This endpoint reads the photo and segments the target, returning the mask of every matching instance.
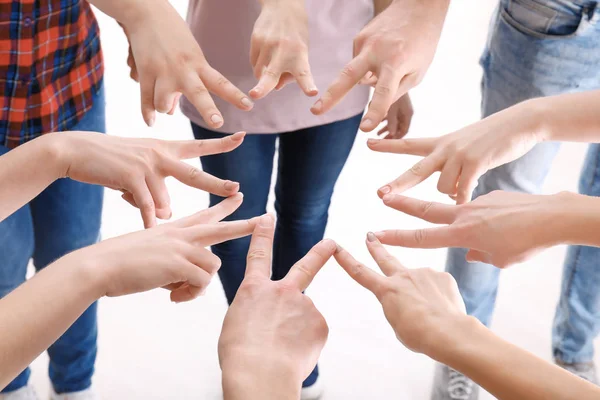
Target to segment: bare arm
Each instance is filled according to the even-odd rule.
[[[521,399],[530,400],[597,399],[600,395],[600,388],[499,338],[474,318],[465,315],[465,307],[455,280],[450,274],[437,272],[431,269],[408,269],[390,255],[373,234],[368,234],[367,245],[370,253],[385,275],[381,275],[356,261],[347,251],[342,250],[335,254],[335,258],[351,277],[364,287],[374,293],[382,304],[386,316],[400,341],[411,350],[422,353],[467,375],[497,398],[503,400]]]
[[[192,301],[204,291],[220,267],[220,260],[204,247],[252,234],[256,220],[225,222],[218,222],[238,208],[242,202],[242,196],[238,194],[207,210],[171,223],[105,241],[69,254],[46,268],[0,301],[0,390],[7,384],[43,351],[47,348],[96,300],[104,296],[113,297],[142,292],[161,287],[171,291],[170,300],[174,302]]]
[[[389,192],[401,193],[419,184],[438,171],[442,171],[438,183],[438,190],[456,199],[458,205],[469,201],[479,177],[489,170],[517,159],[527,153],[537,144],[546,141],[599,142],[600,138],[600,115],[597,111],[600,106],[600,90],[573,94],[569,94],[529,100],[509,108],[455,132],[435,138],[396,140],[379,140],[371,139],[368,144],[371,149],[376,151],[419,156],[423,157],[414,167],[380,189],[378,194],[382,197]]]

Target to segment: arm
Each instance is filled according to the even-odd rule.
[[[43,270],[0,301],[0,390],[7,384],[43,351],[47,348],[95,301],[104,296],[119,296],[146,291],[161,287],[171,290],[171,302],[189,301],[197,297],[204,291],[219,268],[220,260],[204,247],[249,235],[253,231],[255,220],[218,223],[222,219],[232,213],[241,205],[242,195],[236,195],[211,208],[189,217],[168,224],[105,241],[69,254]]]
[[[335,258],[351,277],[367,289],[373,292],[382,304],[385,314],[400,341],[413,351],[425,354],[465,374],[483,387],[495,397],[502,400],[517,399],[531,400],[596,399],[600,394],[600,388],[500,339],[474,318],[465,315],[465,308],[455,280],[449,274],[427,269],[407,269],[389,254],[373,234],[368,234],[367,245],[370,253],[385,275],[381,275],[356,261],[347,251],[342,250],[335,254]]]
[[[167,0],[87,0],[92,4],[119,22],[124,29],[130,43],[132,58],[129,62],[132,69],[132,77],[139,79],[141,90],[142,114],[146,123],[151,126],[155,123],[156,113],[171,113],[182,94],[194,105],[208,126],[214,129],[220,128],[224,122],[223,116],[217,108],[210,94],[211,92],[242,110],[247,111],[252,110],[253,102],[242,91],[209,65],[200,47],[184,21]]]
[[[20,146],[0,157],[0,187],[0,222],[6,218],[36,196],[54,181],[62,177],[66,176],[67,166],[66,160],[61,155],[60,150],[50,136],[46,135]]]
[[[600,395],[600,388],[498,337],[473,317],[463,316],[447,323],[455,328],[443,337],[449,339],[447,343],[441,337],[428,353],[431,357],[468,376],[498,399],[513,399],[540,400],[545,399],[578,400],[597,399]]]
[[[56,179],[67,177],[82,182],[101,185],[122,191],[124,199],[140,209],[146,227],[154,227],[156,218],[169,219],[171,214],[169,195],[163,180],[171,175],[184,184],[225,197],[235,194],[239,189],[239,184],[222,180],[201,171],[179,160],[230,151],[238,147],[243,142],[244,134],[240,133],[230,136],[223,140],[189,141],[165,141],[146,139],[130,139],[89,132],[62,132],[44,135],[15,149],[0,157],[0,221],[27,203]]]
[[[514,160],[524,155],[537,144],[544,141],[600,142],[600,116],[597,111],[600,106],[600,90],[528,100],[502,111],[458,131],[436,138],[382,141],[374,139],[369,140],[368,145],[374,151],[407,154],[424,157],[413,168],[380,189],[378,194],[382,197],[389,192],[401,193],[417,185],[438,171],[442,171],[438,183],[438,190],[456,199],[458,205],[469,201],[479,177],[489,170]]]
[[[449,5],[449,0],[392,0],[390,4],[361,31],[354,40],[354,57],[311,109],[314,114],[320,115],[328,111],[341,101],[347,93],[370,73],[377,80],[372,100],[360,126],[361,130],[369,132],[376,128],[384,119],[391,105],[419,83],[424,77],[433,59],[441,33]],[[383,1],[375,6],[379,7],[386,5]]]

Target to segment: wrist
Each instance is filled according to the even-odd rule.
[[[461,347],[469,334],[476,331],[482,324],[474,317],[463,314],[457,314],[453,315],[444,315],[442,318],[432,322],[432,328],[427,330],[425,336],[425,344],[423,353],[433,359],[444,364],[449,365],[458,353],[462,352]]]
[[[67,148],[69,142],[63,138],[64,133],[51,133],[42,136],[36,139],[36,143],[40,146],[41,158],[45,160],[44,164],[52,170],[55,180],[66,177],[67,175],[70,163],[70,154]]]
[[[273,359],[262,353],[254,357],[244,354],[240,354],[221,361],[224,396],[225,400],[236,400],[240,399],[247,400],[297,400],[300,396],[302,380],[292,360]]]
[[[535,98],[522,102],[519,106],[524,113],[524,120],[528,121],[528,131],[538,143],[553,140],[553,127],[551,121],[551,107],[548,107],[548,103],[547,98]]]
[[[66,271],[66,275],[71,279],[73,283],[85,293],[91,303],[103,297],[106,293],[107,282],[102,272],[101,266],[92,254],[89,254],[89,249],[93,249],[94,245],[70,253],[55,262]]]
[[[558,219],[560,226],[556,229],[551,229],[556,232],[553,245],[567,244],[570,245],[582,245],[600,247],[600,234],[597,229],[600,224],[600,199],[595,197],[587,196],[569,192],[561,192],[550,196],[552,200],[553,215]]]

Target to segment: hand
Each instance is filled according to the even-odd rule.
[[[335,253],[335,259],[349,275],[365,288],[373,292],[382,305],[385,315],[395,332],[397,337],[406,347],[415,352],[423,353],[433,357],[439,345],[447,342],[439,339],[445,337],[453,325],[452,321],[465,317],[465,306],[454,278],[449,274],[427,269],[407,269],[395,258],[388,253],[372,232],[367,235],[367,247],[371,255],[386,276],[381,275],[355,260],[345,249]]]
[[[524,103],[493,115],[479,122],[453,133],[436,138],[396,140],[391,141],[369,140],[368,145],[373,151],[415,155],[425,157],[408,171],[378,191],[380,196],[390,192],[401,193],[415,186],[436,172],[441,171],[437,187],[440,192],[447,194],[459,204],[469,202],[479,177],[491,169],[514,160],[524,155],[542,140],[540,124],[535,116],[535,112],[529,109],[529,103]]]
[[[260,99],[266,96],[274,89],[280,89],[295,79],[307,96],[315,96],[318,92],[311,73],[308,54],[308,20],[303,0],[290,0],[284,1],[262,0],[263,5],[261,13],[255,24],[251,39],[250,60],[255,75],[259,82],[249,93],[252,98]]]
[[[171,217],[170,199],[165,182],[165,177],[172,176],[186,185],[224,197],[238,193],[239,183],[221,180],[179,160],[231,151],[239,146],[243,141],[244,133],[238,133],[223,139],[179,141],[166,141],[150,139],[130,139],[89,132],[63,132],[48,135],[48,140],[65,161],[64,175],[81,182],[96,184],[123,191],[123,198],[134,206],[140,209],[145,227],[149,228],[156,225],[156,218],[167,219]]]
[[[384,122],[388,122],[376,133],[380,136],[386,133],[388,134],[382,139],[401,139],[408,133],[414,112],[411,100],[409,94],[407,93],[394,103],[390,108]]]
[[[153,126],[155,119],[155,111],[162,113],[173,113],[181,94],[185,95],[198,111],[211,130],[223,126],[223,117],[210,96],[211,92],[243,110],[251,110],[254,104],[248,97],[221,74],[210,66],[205,58],[201,49],[186,24],[169,3],[160,1],[149,5],[143,2],[135,17],[121,22],[130,43],[130,56],[128,60],[132,77],[141,83],[142,112],[144,119],[149,126]]]
[[[170,297],[173,302],[189,301],[199,296],[206,288],[221,265],[220,259],[204,247],[250,235],[256,223],[255,219],[230,222],[218,222],[232,213],[241,205],[243,196],[238,194],[208,209],[186,218],[146,230],[107,240],[65,256],[66,263],[76,259],[73,265],[84,265],[102,289],[102,296],[113,297],[142,292],[161,287],[172,291]]]
[[[384,195],[384,202],[387,206],[432,223],[448,225],[442,227],[414,230],[390,230],[376,233],[377,237],[385,244],[413,248],[437,248],[458,247],[470,249],[465,259],[470,262],[484,262],[502,268],[524,261],[541,250],[561,243],[561,237],[564,233],[568,218],[563,214],[572,202],[568,194],[546,196],[496,191],[465,204],[456,206],[423,201],[394,194]]]
[[[372,100],[360,126],[361,130],[368,132],[376,128],[385,117],[391,105],[421,81],[433,59],[449,3],[449,0],[396,0],[371,21],[354,40],[354,59],[348,64],[322,97],[316,102],[311,111],[318,115],[325,113],[341,101],[344,96],[370,72],[378,79]]]
[[[302,381],[308,376],[315,366],[328,334],[328,327],[323,317],[308,297],[302,293],[310,284],[315,276],[336,250],[336,244],[330,240],[325,240],[316,245],[304,258],[294,265],[285,278],[280,281],[270,281],[274,228],[274,222],[272,216],[263,216],[259,221],[253,234],[249,251],[245,278],[226,316],[219,342],[219,353],[220,363],[224,373],[224,384],[231,375],[237,383],[244,376],[254,375],[255,379],[248,379],[258,384],[262,383],[270,386],[265,388],[272,398],[286,398],[273,391],[288,380],[299,396]],[[257,393],[251,392],[256,394],[255,398],[264,398]]]

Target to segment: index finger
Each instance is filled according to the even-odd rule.
[[[368,132],[376,128],[386,116],[390,107],[396,100],[396,92],[400,82],[402,75],[401,71],[397,71],[394,67],[388,64],[383,64],[381,69],[377,84],[376,84],[371,102],[360,126],[361,130]]]
[[[442,160],[433,155],[425,158],[420,161],[396,179],[378,190],[379,197],[382,197],[386,194],[392,192],[401,193],[411,188],[424,181],[434,173],[440,169],[443,164]]]
[[[299,261],[293,266],[282,281],[290,284],[302,291],[306,290],[316,275],[330,258],[333,256],[337,249],[336,243],[328,239],[320,242],[316,245]]]
[[[434,202],[424,201],[391,193],[383,196],[383,201],[385,205],[399,211],[435,224],[452,224],[455,220],[459,209],[457,206],[438,203]]]
[[[195,140],[175,141],[161,141],[169,154],[179,159],[189,159],[204,156],[229,152],[235,149],[241,145],[245,137],[245,132],[238,132],[234,134],[226,136],[220,139]]]
[[[188,186],[208,192],[219,196],[226,197],[230,196],[238,192],[239,188],[239,183],[220,179],[184,162],[167,158],[164,162],[164,173],[173,177]]]
[[[247,262],[246,266],[245,279],[250,277],[270,279],[274,234],[274,218],[270,215],[263,215],[260,218],[253,232],[247,257]]]
[[[230,215],[238,209],[242,203],[243,199],[243,194],[239,192],[234,195],[223,200],[217,204],[211,207],[179,220],[172,224],[182,227],[190,227],[195,225],[213,223],[218,222]]]
[[[252,234],[258,222],[258,218],[253,218],[248,220],[239,220],[235,221],[221,222],[214,224],[209,224],[197,225],[196,227],[188,228],[197,243],[203,246],[210,246],[232,240],[248,236]]]
[[[385,275],[390,276],[400,271],[406,270],[406,268],[394,257],[387,251],[378,239],[376,235],[372,233],[367,233],[367,247],[371,255]]]
[[[384,244],[412,248],[430,249],[456,247],[468,247],[463,243],[459,243],[458,232],[451,226],[444,227],[413,230],[388,230],[375,233],[375,236]]]
[[[378,152],[413,155],[425,157],[430,155],[434,150],[438,142],[439,138],[425,138],[421,139],[369,139],[367,143],[368,147],[372,150]]]
[[[369,63],[366,55],[360,54],[345,66],[338,78],[332,83],[322,97],[315,103],[311,109],[311,112],[316,115],[322,114],[328,111],[341,101],[346,94],[355,86],[359,83],[369,70]]]
[[[384,282],[385,278],[358,261],[347,251],[340,247],[338,251],[334,255],[334,257],[338,263],[355,281],[368,290],[372,292],[377,296]]]

